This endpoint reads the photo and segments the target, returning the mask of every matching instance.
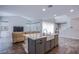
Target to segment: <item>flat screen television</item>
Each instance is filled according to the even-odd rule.
[[[13,32],[23,32],[24,30],[24,28],[20,26],[14,26],[13,28]]]

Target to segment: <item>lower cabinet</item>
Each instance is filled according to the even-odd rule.
[[[29,44],[28,42],[28,45],[29,54],[44,54],[45,50],[45,48],[46,36],[45,38],[35,39],[34,40],[30,38],[28,40]]]
[[[55,35],[54,41],[55,47],[58,45],[58,35]]]
[[[36,54],[44,54],[45,50],[44,48],[45,46],[46,39],[42,38],[43,39],[36,40]]]
[[[48,41],[46,41],[45,48],[45,52],[48,52],[49,51],[51,47],[50,44],[50,40]]]
[[[35,54],[35,47],[36,43],[35,45],[35,40],[34,40],[30,38],[28,38],[28,53],[31,54]]]
[[[58,35],[55,35],[54,39],[48,40],[47,42],[47,37],[37,38],[39,39],[28,38],[28,53],[31,54],[43,54],[47,52],[58,45]]]
[[[51,40],[50,41],[50,47],[51,49],[54,48],[55,44],[54,39],[53,39]]]

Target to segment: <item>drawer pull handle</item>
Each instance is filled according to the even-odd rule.
[[[42,42],[39,43],[42,44]]]
[[[37,44],[42,44],[42,42],[38,42]]]

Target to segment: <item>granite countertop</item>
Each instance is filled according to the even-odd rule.
[[[34,40],[41,39],[42,38],[46,38],[46,36],[41,36],[37,37],[28,37]]]
[[[58,35],[56,34],[48,36],[37,35],[33,36],[35,35],[29,35],[25,34],[24,36],[27,38],[30,38],[34,40],[43,38],[47,38],[47,41],[50,40],[54,39],[54,35]]]

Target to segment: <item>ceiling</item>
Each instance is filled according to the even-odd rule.
[[[49,8],[48,9],[48,5],[1,5],[0,8],[0,15],[3,16],[19,16],[30,19],[46,19],[54,17],[57,15],[58,16],[63,15],[67,15],[71,17],[74,17],[79,16],[79,6],[77,5],[53,5],[53,7]],[[74,9],[75,11],[71,13],[70,10],[70,9]],[[45,10],[47,11],[42,11],[43,8],[47,9]]]

